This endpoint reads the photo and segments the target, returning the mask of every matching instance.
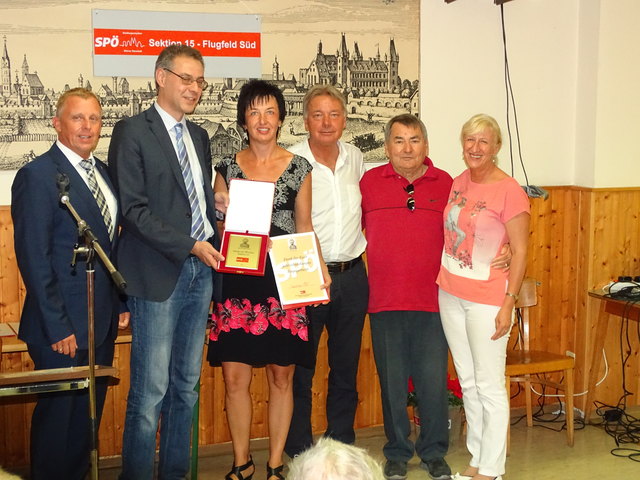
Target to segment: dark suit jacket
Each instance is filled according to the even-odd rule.
[[[128,283],[127,294],[152,301],[165,301],[174,289],[182,267],[195,242],[190,236],[191,226],[191,210],[179,162],[170,137],[156,108],[152,107],[138,115],[119,121],[114,128],[108,154],[109,171],[117,190],[123,219],[118,254],[118,266]],[[214,229],[216,246],[218,237],[216,228],[214,198],[211,184],[212,166],[209,136],[205,130],[191,122],[186,122],[203,172],[206,214]]]
[[[27,164],[18,171],[12,186],[12,200],[11,211],[13,220],[16,257],[27,291],[20,324],[19,338],[32,345],[47,346],[75,333],[79,349],[88,348],[87,331],[87,303],[85,265],[84,259],[79,256],[75,270],[70,266],[74,244],[78,243],[77,224],[67,208],[58,201],[57,174],[66,174],[70,180],[69,197],[78,214],[90,225],[104,251],[109,255],[114,250],[117,239],[110,240],[103,218],[94,198],[83,180],[59,148],[54,144],[49,151]],[[112,340],[117,333],[116,323],[119,311],[118,297],[108,272],[96,257],[95,264],[95,345],[101,345],[110,333]],[[107,183],[111,186],[105,164],[96,160],[96,166]]]

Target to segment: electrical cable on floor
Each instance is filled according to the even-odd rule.
[[[555,407],[556,404],[545,405],[544,400],[545,397],[550,397],[551,395],[544,393],[546,386],[542,385],[543,394],[536,400],[538,407],[536,411],[532,413],[532,418],[534,422],[533,426],[543,428],[557,432],[561,432],[567,428],[566,423],[566,415],[563,415],[563,406],[562,402],[558,401],[559,409],[550,412],[545,411],[545,406],[550,407]],[[583,419],[574,416],[574,430],[579,430],[584,429],[586,425]],[[526,417],[526,413],[511,422],[512,426],[516,425]],[[561,424],[558,429],[546,424]],[[520,393],[520,385],[518,384],[519,389],[518,393]]]
[[[504,58],[504,72],[506,96],[506,107],[507,128],[509,140],[509,148],[511,168],[511,176],[514,177],[513,143],[511,129],[510,114],[512,104],[515,131],[517,143],[518,154],[525,178],[526,185],[522,187],[529,197],[536,198],[541,197],[546,200],[548,197],[548,192],[541,187],[530,185],[522,156],[521,146],[515,99],[511,82],[508,59],[506,33],[504,17],[504,5],[500,4],[500,9]]]
[[[627,301],[622,318],[619,337],[621,364],[622,388],[623,392],[616,405],[609,405],[598,401],[594,402],[596,409],[596,414],[602,418],[602,422],[594,425],[602,427],[607,434],[614,438],[617,447],[611,450],[611,454],[618,457],[624,457],[640,463],[640,448],[620,447],[624,444],[640,444],[640,419],[626,413],[626,398],[634,393],[627,389],[626,382],[626,368],[632,353],[631,342],[629,332],[629,314],[633,305],[637,304],[639,300]],[[636,322],[636,334],[640,342],[640,322]]]
[[[522,329],[522,314],[520,310],[516,309],[516,323],[517,327],[516,330],[517,334],[513,349],[519,346],[521,350],[524,348],[523,344]],[[602,352],[604,367],[604,372],[602,378],[596,382],[596,386],[602,384],[607,377],[609,372],[609,365],[605,350],[603,347]],[[564,398],[565,394],[561,393],[555,394],[547,394],[537,391],[532,384],[531,389],[532,392],[540,397]],[[588,390],[573,394],[574,397],[579,397],[587,394]],[[518,391],[515,395],[511,395],[511,399],[515,398],[521,391],[520,384],[518,384]],[[638,323],[639,329],[640,327],[640,323]],[[540,375],[538,375],[539,379]]]
[[[564,394],[551,394],[545,393],[547,385],[541,384],[543,392],[539,393],[531,386],[531,390],[538,395],[537,401],[538,409],[532,413],[533,420],[539,423],[533,425],[554,431],[559,432],[567,428],[566,423],[562,402],[558,399],[559,407],[556,411],[546,412],[544,398],[564,398]],[[516,309],[516,331],[517,335],[513,347],[514,351],[517,348],[524,349],[523,340],[523,321],[521,309]],[[574,430],[579,430],[585,428],[585,423],[583,419],[574,415]],[[512,399],[515,398],[524,390],[520,382],[517,382],[517,392],[509,397]],[[518,424],[522,419],[526,417],[526,413],[511,422],[512,426]],[[552,423],[563,423],[559,428],[555,428],[545,425]],[[536,378],[543,379],[543,375],[537,374]],[[552,415],[552,418],[547,418],[548,415]],[[535,379],[531,382],[537,383]],[[606,363],[606,355],[605,357],[605,365]]]

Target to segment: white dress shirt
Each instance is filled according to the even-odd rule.
[[[117,217],[117,200],[114,194],[109,187],[102,175],[99,169],[95,168],[95,161],[92,154],[88,159],[92,162],[97,183],[104,196],[114,227]],[[89,189],[87,171],[79,164],[84,159],[79,155],[57,140],[55,143],[76,170]],[[74,200],[75,199],[70,198],[72,205]]]
[[[214,234],[213,228],[207,216],[207,207],[205,199],[203,174],[197,154],[187,126],[185,117],[179,122],[159,106],[156,101],[155,106],[168,132],[175,150],[176,156],[178,157],[177,141],[176,136],[175,125],[179,123],[183,124],[183,139],[192,173],[199,206],[203,217],[204,223],[205,238],[211,238]]]
[[[356,147],[338,140],[339,154],[334,171],[315,160],[307,139],[287,149],[292,153],[297,154],[307,159],[313,167],[312,178],[312,222],[320,243],[323,257],[326,262],[341,262],[348,261],[360,256],[365,251],[366,241],[362,231],[361,218],[361,196],[359,183],[365,171],[362,152]]]

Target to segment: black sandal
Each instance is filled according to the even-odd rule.
[[[271,477],[275,477],[279,480],[286,480],[282,472],[284,468],[284,464],[274,468],[270,467],[268,463],[267,464],[267,480],[270,480]]]
[[[251,455],[249,460],[245,465],[237,466],[233,465],[231,471],[225,476],[225,480],[234,480],[231,475],[235,475],[236,480],[251,480],[256,470],[246,477],[239,473],[255,465],[254,464]]]

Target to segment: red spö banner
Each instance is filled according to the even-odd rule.
[[[172,44],[184,44],[196,48],[206,57],[260,57],[261,51],[261,34],[257,32],[202,32],[180,31],[115,29],[94,29],[94,55],[135,55],[156,56],[166,47]]]

